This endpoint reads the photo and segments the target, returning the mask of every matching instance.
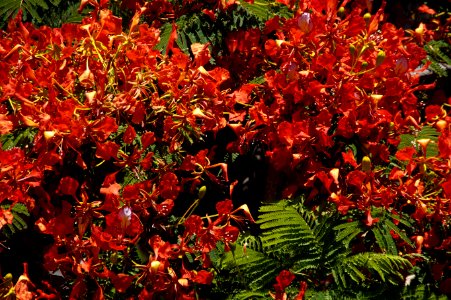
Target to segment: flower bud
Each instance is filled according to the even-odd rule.
[[[356,52],[356,48],[355,47],[352,43],[349,47],[349,49],[352,57],[353,56],[354,56]]]
[[[446,120],[438,120],[436,123],[436,128],[440,130],[438,131],[443,131],[447,126],[448,124]]]
[[[423,245],[424,239],[424,237],[422,236],[417,236],[415,239],[416,251],[417,253],[421,253],[422,252],[421,250]]]
[[[184,278],[180,278],[179,280],[178,278],[178,283],[183,287],[189,287],[189,283],[188,279]]]
[[[285,41],[284,40],[276,39],[276,43],[278,47],[281,47],[282,45]]]
[[[303,12],[298,18],[298,26],[302,32],[306,33],[310,32],[313,28],[313,23],[311,19],[311,14],[309,13]]]
[[[405,73],[408,69],[409,65],[408,64],[408,60],[404,57],[399,57],[395,62],[395,66],[394,70],[396,75],[400,75]]]
[[[157,260],[151,262],[151,268],[150,266],[151,273],[155,274],[157,273],[161,263]]]
[[[52,138],[55,134],[55,131],[44,131],[44,133],[43,134],[45,139],[48,140]]]
[[[386,56],[384,51],[382,50],[380,50],[377,55],[376,62],[376,67],[381,65],[385,59]]]
[[[365,13],[363,17],[365,21],[367,26],[368,26],[371,18],[371,14],[369,13]]]
[[[370,172],[371,170],[371,160],[368,156],[364,156],[362,160],[361,167],[362,171],[365,172]]]
[[[205,196],[207,190],[206,186],[202,186],[199,190],[198,192],[198,196],[199,200],[203,199]]]
[[[395,128],[395,123],[394,122],[390,122],[389,125],[389,130],[393,131]]]
[[[375,103],[377,105],[379,101],[383,98],[383,95],[379,94],[372,94],[371,97],[373,101],[373,103]]]

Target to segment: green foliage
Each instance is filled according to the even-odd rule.
[[[241,29],[245,29],[259,27],[263,26],[265,21],[275,16],[279,16],[285,18],[290,18],[293,14],[286,6],[275,2],[263,0],[256,0],[253,4],[243,1],[234,9],[226,11],[216,11],[216,21],[211,20],[208,16],[203,13],[193,13],[180,16],[175,22],[177,29],[177,34],[176,45],[184,52],[189,54],[191,45],[195,43],[199,43],[203,44],[210,43],[210,50],[213,50],[211,63],[214,63],[214,57],[216,54],[220,55],[224,48],[224,39],[228,33]],[[172,23],[169,22],[162,25],[161,29],[160,41],[156,48],[164,53],[166,52],[170,35],[172,31]]]
[[[43,19],[39,22],[34,20],[35,25],[47,25],[55,28],[60,27],[64,24],[69,23],[81,23],[82,19],[89,14],[92,9],[89,7],[85,8],[82,13],[77,12],[80,5],[80,1],[76,0],[67,0],[50,9],[44,11],[40,8],[39,12]]]
[[[405,287],[402,294],[402,299],[407,300],[416,300],[420,299],[431,300],[445,300],[449,298],[445,295],[439,295],[437,294],[432,290],[430,285],[426,284],[422,284],[420,285],[411,287],[409,286]]]
[[[271,18],[277,15],[284,18],[291,18],[294,14],[285,6],[273,1],[260,0],[256,0],[252,2],[254,3],[249,3],[241,0],[240,4],[249,14],[257,18],[262,21],[266,21]]]
[[[243,292],[242,292],[233,296],[233,299],[237,300],[256,299],[268,299],[268,295],[264,293],[260,292],[250,291],[245,291]]]
[[[360,220],[344,223],[334,227],[338,234],[336,237],[337,241],[341,241],[348,250],[351,246],[351,242],[359,235],[366,235],[367,232],[372,232],[376,243],[382,251],[395,256],[398,252],[395,241],[390,232],[392,231],[400,237],[405,243],[411,247],[414,247],[413,243],[402,229],[397,226],[394,222],[398,222],[406,228],[412,228],[413,224],[408,219],[403,216],[396,215],[389,212],[382,208],[372,207],[371,214],[373,218],[379,218],[378,222],[368,229]]]
[[[1,233],[9,239],[14,234],[18,231],[22,230],[27,229],[27,222],[23,218],[30,216],[30,215],[26,206],[20,203],[10,204],[2,203],[0,206],[1,211],[10,210],[13,216],[12,223],[4,225],[1,229]]]
[[[48,11],[49,7],[49,4],[55,6],[59,5],[61,0],[2,0],[0,3],[0,14],[3,18],[3,20],[6,20],[13,16],[15,16],[20,9],[23,9],[24,14],[28,14],[38,21],[42,21],[42,19],[39,15],[38,8],[42,8]]]
[[[403,281],[403,274],[399,271],[411,268],[412,266],[408,260],[396,255],[390,255],[379,253],[364,252],[366,253],[358,253],[338,261],[332,270],[333,275],[336,282],[340,287],[345,288],[350,287],[349,282],[363,284],[367,279],[368,275],[364,273],[360,270],[364,270],[372,275],[372,280],[378,277],[381,281],[390,283],[394,285],[398,284]]]
[[[421,139],[429,139],[432,141],[428,145],[426,149],[426,157],[433,157],[438,155],[438,148],[437,144],[438,138],[440,134],[436,129],[430,126],[426,125],[419,131],[417,131],[412,134],[401,134],[400,137],[401,140],[398,146],[398,150],[411,146],[413,146],[417,151],[421,151],[421,146],[417,141]]]
[[[2,135],[0,135],[0,142],[2,150],[8,150],[15,147],[25,148],[33,142],[37,129],[30,127],[18,129],[10,133]]]
[[[307,269],[317,269],[320,262],[324,265],[328,263],[328,258],[332,256],[337,249],[329,249],[324,238],[328,238],[330,234],[330,228],[326,225],[328,221],[326,217],[322,218],[324,222],[317,222],[312,211],[307,210],[301,205],[298,211],[295,207],[288,205],[288,202],[279,202],[279,203],[262,206],[260,210],[261,214],[257,222],[263,231],[261,237],[265,252],[281,258],[294,258],[295,262],[292,267],[297,272],[301,272]],[[332,250],[332,254],[327,252]]]
[[[262,0],[255,0],[252,4],[247,2],[243,1],[240,3],[248,13],[255,16],[259,19],[264,21],[268,20],[271,16],[270,8],[270,4],[268,1]]]
[[[373,293],[379,294],[389,287],[403,282],[403,272],[413,267],[408,260],[395,254],[389,254],[372,252],[354,253],[349,249],[350,236],[356,236],[355,231],[362,232],[354,223],[337,223],[342,222],[335,212],[324,211],[320,212],[310,210],[301,204],[283,200],[277,203],[263,205],[260,209],[261,214],[257,222],[262,231],[259,237],[244,236],[240,238],[235,247],[229,252],[218,252],[211,257],[220,278],[222,274],[236,278],[240,278],[242,290],[236,289],[232,299],[247,299],[263,297],[262,291],[269,288],[280,271],[286,268],[297,275],[299,279],[307,282],[323,280],[327,278],[333,278],[334,282],[328,294],[318,291],[310,291],[311,299],[336,299],[338,294],[340,299],[347,295],[355,296],[360,293],[367,296]],[[400,233],[408,240],[404,233],[387,217],[380,215],[387,227]]]
[[[160,40],[157,46],[155,47],[159,50],[164,53],[166,53],[170,36],[170,35],[172,31],[172,24],[168,23],[165,23],[160,29]]]
[[[31,22],[38,26],[46,25],[52,27],[59,27],[63,24],[68,23],[80,23],[83,17],[87,15],[90,12],[91,8],[85,8],[81,14],[77,12],[80,5],[80,0],[67,0],[63,1],[59,0],[5,0],[0,2],[0,27],[4,27],[9,18],[16,16],[20,8],[23,12],[23,20],[27,22]]]
[[[217,21],[212,21],[209,17],[202,13],[195,13],[183,15],[177,19],[175,23],[177,28],[177,38],[175,42],[180,49],[187,54],[189,54],[191,45],[195,43],[199,43],[203,44],[210,43],[210,51],[214,48],[218,49],[223,48],[224,39],[227,33],[242,28],[254,27],[259,25],[259,20],[250,15],[242,8],[238,8],[229,12],[217,12]],[[172,29],[172,23],[169,22],[162,25],[161,29],[160,41],[156,48],[166,54],[169,39]]]
[[[429,69],[436,73],[440,77],[448,77],[448,71],[447,69],[451,68],[451,57],[450,59],[451,51],[451,45],[442,40],[437,40],[439,41],[432,40],[425,45],[424,48],[427,53],[427,60],[431,62]]]
[[[244,280],[244,281],[252,290],[257,291],[270,283],[281,269],[278,261],[271,257],[266,253],[254,250],[249,247],[247,249],[242,245],[236,245],[236,248],[232,252],[227,252],[222,262],[222,266],[228,269],[236,268],[236,273],[240,275]]]

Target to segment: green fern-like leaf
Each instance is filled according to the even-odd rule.
[[[362,271],[364,270],[370,273],[374,277],[378,277],[382,282],[397,283],[404,280],[401,271],[412,268],[411,263],[406,259],[396,255],[392,255],[377,253],[366,252],[353,255],[339,261],[334,267],[332,273],[337,284],[341,287],[345,289],[349,287],[351,283],[358,284],[362,284],[367,278]]]
[[[348,248],[350,247],[350,243],[356,236],[362,232],[361,226],[361,222],[359,221],[354,221],[352,222],[347,222],[334,227],[333,229],[339,231],[338,235],[336,236],[336,240],[338,241],[342,241],[347,249]]]
[[[392,255],[396,255],[397,253],[396,245],[393,238],[390,233],[389,229],[379,223],[372,229],[372,231],[375,235],[376,241],[377,243],[382,250],[387,253]]]
[[[257,77],[249,81],[251,82],[248,83],[257,84],[262,84],[266,81],[265,80],[264,76],[261,76]]]
[[[384,220],[384,223],[387,228],[391,230],[395,233],[405,242],[410,246],[413,248],[414,246],[413,242],[410,239],[402,230],[391,221],[389,219],[385,219],[387,220]]]
[[[430,62],[429,69],[440,77],[445,77],[449,76],[449,72],[451,68],[451,45],[442,40],[436,41],[435,40],[428,42],[424,47],[425,52],[426,50],[427,56],[427,60]]]
[[[12,224],[7,224],[1,228],[1,232],[8,238],[9,238],[18,231],[22,230],[27,229],[27,224],[24,218],[30,215],[26,206],[20,203],[13,204],[1,204],[0,207],[1,210],[10,210],[13,216]]]
[[[271,17],[270,4],[268,1],[262,0],[255,0],[252,4],[244,1],[241,2],[241,4],[248,13],[258,18],[258,19],[266,21],[267,20]]]
[[[156,45],[156,49],[160,50],[161,52],[165,53],[168,45],[169,40],[172,30],[172,24],[170,23],[165,23],[160,29],[160,40],[158,44]]]
[[[37,132],[38,131],[34,128],[28,127],[27,128],[23,128],[17,129],[10,133],[2,135],[0,135],[0,143],[3,150],[8,150],[15,147],[19,147],[22,148],[32,143]]]
[[[424,126],[420,131],[413,134],[400,134],[400,142],[397,149],[402,149],[407,147],[412,146],[418,151],[420,151],[420,146],[417,141],[421,139],[429,139],[432,141],[428,145],[426,149],[426,156],[429,157],[438,156],[438,148],[437,144],[438,138],[440,134],[436,129],[430,126]]]
[[[275,16],[279,16],[283,18],[290,18],[293,16],[293,12],[290,11],[287,6],[281,4],[273,1],[261,0],[254,0],[252,4],[241,0],[240,4],[245,10],[248,14],[253,16],[262,21],[266,21],[271,18]]]
[[[229,270],[228,276],[235,276],[244,280],[242,284],[247,296],[249,291],[260,292],[269,288],[280,271],[284,269],[289,270],[304,280],[310,280],[332,276],[335,281],[332,287],[338,290],[329,294],[319,294],[321,299],[328,299],[340,296],[339,299],[347,299],[343,294],[350,295],[353,300],[357,295],[360,300],[374,293],[378,294],[385,291],[384,287],[397,285],[404,280],[402,272],[412,267],[408,260],[397,255],[395,242],[389,230],[402,233],[407,240],[407,235],[391,221],[391,215],[378,208],[373,208],[372,213],[380,219],[373,228],[364,227],[361,221],[348,222],[336,225],[340,218],[337,213],[330,212],[326,210],[320,213],[311,210],[299,203],[291,201],[281,201],[277,203],[263,205],[260,209],[260,215],[257,221],[262,231],[260,237],[246,236],[241,238],[233,251],[211,257],[216,269]],[[375,236],[375,241],[386,253],[369,252],[353,254],[351,250],[350,243],[354,237],[365,231],[372,231]],[[405,223],[409,223],[397,215]]]
[[[82,19],[89,14],[90,11],[92,11],[91,7],[85,7],[82,13],[77,12],[81,2],[74,0],[66,0],[60,3],[59,4],[60,0],[48,0],[55,6],[43,12],[39,11],[42,15],[42,22],[39,22],[38,25],[47,25],[51,27],[60,27],[64,24],[69,23],[81,23]]]
[[[286,206],[287,202],[280,202],[276,204],[263,206],[260,210],[261,214],[257,223],[260,224],[261,229],[264,230],[261,239],[266,251],[270,253],[277,253],[292,256],[299,250],[299,246],[309,246],[313,244],[315,240],[314,232],[303,216],[292,206]]]
[[[335,226],[333,230],[337,231],[336,240],[342,242],[347,249],[349,249],[353,240],[360,234],[364,234],[367,232],[372,232],[375,240],[380,249],[389,254],[395,255],[398,253],[395,240],[394,239],[390,232],[391,230],[395,233],[406,243],[413,248],[414,244],[403,230],[395,224],[391,219],[395,220],[407,228],[411,228],[412,224],[405,216],[395,215],[389,212],[387,212],[382,208],[372,207],[371,213],[373,217],[380,219],[373,227],[368,228],[359,220],[345,223]],[[361,219],[364,216],[360,216]]]
[[[240,300],[255,299],[270,299],[268,293],[259,292],[253,291],[245,291],[238,294],[233,295],[233,297],[228,299]]]
[[[435,300],[443,300],[450,299],[445,295],[439,295],[435,293],[432,289],[430,285],[425,284],[421,284],[421,285],[411,287],[409,286],[405,287],[403,292],[402,295],[402,299],[407,300],[416,300],[420,299]]]
[[[35,19],[39,21],[42,20],[37,11],[39,7],[45,9],[45,10],[49,9],[48,2],[44,0],[2,0],[0,3],[0,14],[4,20],[6,20],[13,16],[17,14],[17,13],[21,8],[25,14],[29,14]],[[57,6],[60,1],[58,0],[54,0],[50,2],[51,4],[56,3]]]
[[[430,58],[437,62],[445,63],[449,65],[451,65],[451,58],[449,57],[449,53],[451,53],[451,45],[442,40],[432,40],[425,45],[424,48]]]
[[[266,254],[249,248],[245,248],[241,245],[237,245],[234,251],[226,252],[221,262],[223,267],[227,269],[233,269],[245,279],[247,285],[254,291],[256,291],[262,288],[267,284],[272,281],[281,269],[281,267],[277,261]]]

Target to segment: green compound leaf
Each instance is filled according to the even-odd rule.
[[[429,139],[431,140],[426,149],[426,157],[433,157],[438,155],[438,148],[437,144],[438,138],[440,134],[436,129],[432,127],[427,125],[422,128],[421,131],[410,134],[400,134],[400,142],[398,146],[398,150],[411,146],[413,146],[417,151],[421,151],[421,147],[417,140],[424,139]]]

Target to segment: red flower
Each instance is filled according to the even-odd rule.
[[[287,270],[282,270],[276,278],[276,284],[274,284],[274,288],[276,292],[275,296],[272,297],[276,300],[285,300],[287,297],[285,291],[285,290],[292,282],[295,278],[294,274]]]
[[[173,173],[171,172],[167,172],[161,178],[159,187],[160,193],[161,196],[166,199],[170,199],[175,200],[180,190],[179,184],[177,176]]]
[[[124,143],[129,144],[131,144],[135,138],[136,136],[136,132],[133,126],[129,125],[124,133],[123,139]]]
[[[212,283],[213,279],[213,274],[210,272],[203,270],[201,270],[197,272],[194,278],[192,280],[197,283],[202,284],[210,285]]]
[[[62,178],[59,185],[59,190],[62,194],[71,196],[76,197],[76,193],[78,189],[79,185],[78,180],[77,182],[74,178],[70,177],[67,176]]]

